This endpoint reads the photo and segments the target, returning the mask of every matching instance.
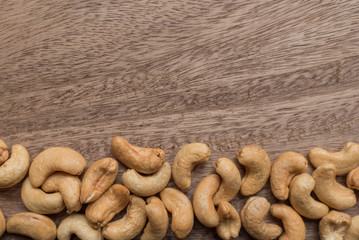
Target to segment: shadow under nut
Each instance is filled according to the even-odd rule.
[[[96,201],[114,182],[118,174],[119,168],[119,164],[115,159],[111,158],[103,158],[103,159],[96,161],[87,169],[82,180],[80,200],[81,200],[81,203],[90,203]]]
[[[218,214],[220,217],[220,224],[216,227],[216,231],[218,235],[221,239],[227,240],[231,238],[237,238],[241,227],[241,222],[239,214],[237,211],[229,202],[225,201],[221,201],[218,206]]]
[[[35,157],[30,167],[29,172],[29,177],[31,182],[34,187],[40,187],[45,181],[48,176],[57,171],[65,172],[74,175],[80,175],[86,167],[86,161],[81,154],[74,150],[66,147],[52,147],[43,151]]]
[[[336,209],[343,210],[354,206],[357,202],[356,197],[354,191],[336,182],[336,167],[332,164],[325,164],[320,166],[314,171],[312,175],[315,181],[314,191],[320,201],[321,201],[330,207]]]
[[[351,225],[351,216],[342,212],[338,212],[334,210],[332,210],[320,220],[319,225],[319,231],[320,239],[323,240],[335,240],[344,239],[344,237],[347,231]]]
[[[28,212],[19,213],[14,215],[8,219],[6,229],[7,232],[10,233],[22,235],[29,237],[33,239],[50,240],[54,240],[56,237],[56,226],[54,222],[49,218],[45,216],[36,213]]]
[[[275,239],[281,235],[282,229],[278,225],[265,223],[263,220],[267,214],[270,208],[270,204],[265,197],[250,197],[247,201],[245,205],[242,209],[240,215],[243,227],[247,232],[250,235],[254,238],[260,240],[268,240]]]
[[[17,144],[12,147],[12,153],[10,158],[6,160],[4,164],[0,166],[0,188],[9,188],[20,182],[25,176],[26,175],[29,168],[30,162],[30,157],[25,147],[19,144]]]
[[[216,210],[212,199],[214,194],[216,193],[219,188],[220,184],[220,177],[216,174],[212,174],[200,180],[201,181],[197,186],[193,194],[193,206],[194,212],[197,218],[201,223],[207,227],[216,227],[219,225],[220,219],[218,214]]]
[[[161,168],[161,169],[151,175],[145,176],[139,174],[136,170],[132,169],[127,170],[122,176],[122,181],[125,186],[133,193],[139,196],[143,196],[145,197],[149,196],[154,195],[164,189],[168,183],[171,177],[171,167],[169,163],[165,162]]]
[[[173,162],[172,171],[172,176],[175,183],[178,187],[184,190],[189,188],[191,185],[191,172],[195,166],[201,163],[209,161],[210,150],[206,144],[202,143],[191,143],[183,146],[176,155]]]
[[[244,178],[242,180],[242,184],[240,190],[241,194],[245,196],[249,196],[255,194],[263,188],[267,181],[269,177],[271,169],[271,163],[269,158],[265,151],[261,148],[257,146],[252,145],[248,145],[238,150],[237,155],[238,162],[245,167],[246,171]]]
[[[131,199],[129,204],[127,208],[126,214],[120,219],[113,222],[108,223],[102,230],[103,235],[106,239],[113,240],[129,240],[134,238],[141,232],[145,225],[147,220],[146,213],[145,209],[146,205],[145,201],[141,198],[135,195],[131,195]]]
[[[308,162],[306,158],[302,155],[298,153],[292,152],[286,152],[281,154],[280,154],[274,162],[271,169],[270,179],[271,189],[273,194],[277,199],[282,200],[287,200],[289,195],[289,186],[291,181],[294,176],[298,174],[303,173],[307,170],[308,166]]]
[[[22,184],[21,193],[21,198],[26,208],[33,212],[41,214],[52,214],[61,212],[65,207],[63,199],[59,192],[51,193],[46,193],[39,188],[34,188],[30,181],[28,177]]]
[[[116,158],[118,160],[123,164],[129,168],[134,169],[139,172],[149,174],[159,170],[165,161],[165,153],[162,149],[156,148],[149,148],[139,147],[131,144],[127,141],[121,137],[117,136],[112,139],[111,148],[113,154]]]
[[[193,227],[194,222],[194,218],[192,204],[188,197],[185,194],[178,190],[173,188],[164,188],[160,193],[160,197],[167,210],[172,214],[171,228],[177,238],[182,239],[186,237],[191,231]]]

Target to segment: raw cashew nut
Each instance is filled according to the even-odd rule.
[[[206,144],[202,143],[191,143],[183,146],[176,155],[173,164],[172,169],[172,173],[173,179],[177,186],[183,190],[188,189],[191,185],[191,172],[195,166],[201,163],[208,161],[210,154],[210,150]]]
[[[319,231],[320,239],[323,240],[340,240],[344,239],[344,237],[351,224],[351,218],[349,215],[342,212],[338,212],[334,210],[332,210],[320,220],[319,225]]]
[[[359,190],[359,167],[357,167],[352,170],[351,170],[347,176],[346,181],[347,187],[350,187],[348,188]]]
[[[271,213],[273,216],[282,220],[285,231],[285,233],[279,237],[279,240],[305,240],[306,230],[305,225],[303,220],[297,212],[292,208],[286,205],[281,203],[276,203],[278,204],[273,204],[270,209]]]
[[[221,239],[227,240],[231,238],[237,238],[241,227],[241,222],[239,214],[237,211],[229,202],[225,201],[221,201],[218,206],[218,214],[220,217],[220,224],[216,227],[216,231],[218,235]]]
[[[317,196],[322,202],[326,204],[330,207],[336,209],[343,210],[354,206],[357,202],[356,197],[354,191],[336,182],[336,167],[332,164],[325,164],[318,167],[312,174],[315,181],[314,191]]]
[[[147,201],[147,204],[145,208],[147,217],[148,217],[148,222],[145,228],[144,229],[142,237],[141,235],[141,240],[154,240],[163,239],[166,235],[169,223],[169,220],[166,208],[160,199],[154,196],[147,198],[146,203]]]
[[[245,205],[242,209],[240,214],[242,222],[243,228],[254,238],[260,240],[267,240],[276,239],[282,233],[282,229],[278,225],[265,223],[263,220],[267,214],[270,208],[270,204],[265,197],[250,197],[247,201]]]
[[[59,192],[53,193],[46,193],[39,188],[34,188],[30,182],[29,178],[26,178],[22,185],[21,192],[21,198],[26,208],[33,212],[41,214],[52,214],[61,212],[65,207],[63,199]]]
[[[83,240],[102,240],[103,238],[102,234],[100,229],[98,230],[93,229],[88,222],[84,214],[72,214],[63,220],[59,226],[57,230],[57,236],[58,240],[69,240],[71,239],[71,235],[75,234],[77,237]]]
[[[0,165],[1,165],[8,160],[9,154],[8,147],[5,142],[1,139],[0,140]]]
[[[129,168],[134,169],[139,172],[149,174],[159,170],[165,161],[165,153],[162,149],[154,148],[146,148],[135,146],[131,144],[121,137],[117,136],[112,139],[111,147],[113,155],[123,164]]]
[[[261,190],[266,183],[268,179],[270,174],[271,164],[270,160],[268,156],[264,150],[258,146],[248,145],[238,150],[237,154],[237,158],[239,163],[245,166],[246,170],[245,176],[242,180],[242,183],[240,191],[243,196],[249,196],[254,194]]]
[[[162,165],[161,169],[151,175],[145,176],[139,174],[136,170],[132,169],[128,169],[122,176],[122,181],[125,186],[133,193],[139,196],[145,196],[145,197],[149,196],[154,195],[164,189],[168,183],[171,177],[171,168],[170,163],[166,162]]]
[[[36,156],[31,165],[29,171],[29,177],[31,184],[35,187],[40,187],[45,181],[48,176],[57,171],[66,172],[73,175],[80,175],[86,167],[86,161],[81,154],[74,150],[69,148],[63,147],[53,147],[45,150]]]
[[[85,214],[90,224],[93,228],[97,229],[106,225],[115,215],[121,211],[126,207],[130,200],[130,193],[128,189],[124,186],[120,184],[114,184],[96,201],[89,204],[85,210]]]
[[[1,209],[0,210],[0,237],[4,234],[6,227],[6,221],[3,213]]]
[[[29,168],[30,162],[30,157],[25,147],[19,144],[17,144],[12,147],[12,153],[10,158],[8,159],[9,154],[7,148],[8,147],[0,146],[0,155],[2,151],[1,161],[5,163],[0,166],[0,188],[9,188],[20,182],[25,176]],[[1,140],[0,145],[2,144]]]
[[[114,182],[117,176],[119,169],[118,163],[115,159],[111,158],[104,158],[94,162],[86,171],[82,180],[80,200],[81,200],[81,203],[90,203],[96,201]]]
[[[290,185],[290,190],[289,199],[292,206],[299,214],[307,218],[312,219],[320,219],[329,212],[329,208],[324,204],[312,198],[311,193],[314,189],[315,181],[312,176],[306,173],[303,173],[293,178]]]
[[[278,157],[274,162],[271,169],[270,179],[271,187],[272,192],[275,197],[280,200],[287,200],[289,195],[289,186],[291,181],[294,176],[298,174],[303,173],[307,170],[308,166],[308,162],[304,156],[298,153],[294,152],[285,152],[278,156]]]
[[[239,191],[241,184],[241,176],[239,171],[234,162],[227,158],[220,158],[216,161],[215,166],[216,171],[221,177],[221,184],[218,191],[217,191],[213,197],[213,201],[215,205],[217,205],[222,201],[230,201],[236,196]]]
[[[220,220],[220,218],[216,210],[212,199],[214,194],[216,193],[219,188],[220,184],[220,177],[216,174],[212,174],[200,180],[201,181],[197,186],[193,194],[193,207],[195,214],[197,218],[201,223],[207,227],[218,227]]]
[[[349,229],[347,231],[344,237],[344,240],[358,240],[359,238],[359,215],[358,215],[351,218],[351,225]]]
[[[347,142],[340,152],[329,152],[321,148],[315,148],[311,149],[309,153],[309,157],[310,161],[315,168],[319,167],[321,165],[328,163],[334,164],[337,169],[336,175],[342,175],[348,172],[356,167],[359,162],[359,144],[352,142]]]
[[[109,223],[104,227],[102,231],[105,238],[111,240],[129,240],[134,238],[141,232],[145,225],[147,220],[145,208],[146,204],[143,199],[135,195],[131,195],[131,199],[129,205],[128,205],[126,214],[120,219]]]
[[[81,183],[80,179],[76,176],[63,172],[56,172],[48,177],[44,183],[41,187],[43,191],[48,192],[60,192],[64,202],[67,209],[67,213],[77,212],[81,209],[82,205],[80,201],[80,193]]]
[[[6,232],[10,233],[22,235],[29,237],[33,239],[50,240],[54,240],[56,237],[56,226],[54,222],[49,218],[43,215],[31,212],[21,212],[23,213],[18,213],[9,218],[6,227]]]
[[[171,228],[177,238],[182,239],[186,237],[191,231],[193,227],[194,222],[194,218],[192,205],[190,200],[185,194],[178,190],[173,188],[165,188],[160,192],[160,196],[162,201],[166,208],[172,215],[172,219]]]

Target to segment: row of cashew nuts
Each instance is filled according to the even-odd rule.
[[[133,239],[143,231],[141,239],[164,239],[169,224],[168,211],[172,214],[171,228],[177,238],[185,238],[192,230],[195,216],[206,227],[215,228],[220,238],[227,239],[237,237],[242,226],[254,239],[305,239],[305,226],[301,216],[312,219],[320,219],[319,230],[321,239],[359,239],[359,217],[351,217],[344,213],[329,209],[343,210],[352,207],[357,203],[354,191],[349,188],[359,189],[359,144],[348,142],[341,151],[332,153],[320,148],[314,148],[309,153],[309,158],[312,164],[316,168],[312,175],[307,174],[308,162],[303,155],[293,152],[280,154],[271,167],[271,162],[265,151],[257,146],[246,146],[237,151],[238,162],[245,167],[246,171],[243,180],[234,162],[226,158],[219,158],[215,164],[216,173],[203,178],[194,191],[192,203],[186,195],[178,189],[166,187],[172,175],[174,182],[180,189],[185,190],[191,186],[191,171],[196,165],[208,161],[211,151],[204,143],[193,143],[183,146],[175,157],[172,169],[169,163],[165,161],[165,152],[160,149],[138,147],[131,144],[121,137],[114,137],[110,146],[116,159],[129,168],[122,176],[123,185],[114,183],[120,167],[114,158],[106,158],[96,161],[87,169],[81,182],[78,177],[86,167],[86,161],[81,154],[69,148],[61,147],[48,148],[36,156],[30,165],[30,157],[24,146],[13,145],[11,159],[6,144],[0,140],[0,188],[8,188],[20,182],[29,171],[29,177],[22,183],[21,196],[24,206],[32,212],[18,213],[9,218],[6,223],[4,216],[0,210],[0,236],[6,231],[10,233],[25,235],[34,239],[70,239],[72,234],[76,234],[80,239]],[[263,197],[250,197],[239,213],[229,202],[240,192],[244,196],[254,195],[263,188],[269,178],[273,195],[280,200],[289,200],[292,207],[282,203],[271,204]],[[70,215],[62,221],[58,228],[52,220],[41,214],[53,214],[62,211],[65,207]],[[282,220],[285,232],[277,225],[263,221],[269,210],[273,216]],[[336,182],[336,175],[348,174],[346,187]],[[127,207],[127,212],[122,218],[111,222],[112,218]],[[84,214],[70,214],[82,209],[82,204],[88,204]],[[315,200],[311,195],[313,190],[320,201]],[[147,197],[146,201],[140,197]],[[159,197],[153,196],[159,193]]]

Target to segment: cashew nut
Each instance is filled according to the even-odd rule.
[[[222,201],[231,201],[237,194],[238,193],[241,186],[241,176],[239,171],[234,162],[227,158],[220,158],[216,161],[215,166],[216,171],[221,177],[221,184],[218,191],[217,191],[213,197],[213,201],[215,205],[217,205]]]
[[[305,239],[306,231],[305,225],[303,220],[297,212],[292,208],[286,205],[281,203],[276,203],[278,204],[273,204],[270,209],[270,211],[273,216],[282,220],[285,231],[284,234],[279,237],[279,240],[303,240]]]
[[[221,239],[227,240],[231,238],[237,238],[241,227],[241,222],[239,214],[237,211],[229,202],[225,201],[221,201],[218,206],[218,214],[220,217],[220,222],[218,226],[216,227],[216,231],[218,235]]]
[[[261,190],[266,183],[268,179],[270,174],[271,164],[270,160],[268,156],[264,150],[258,146],[248,145],[238,150],[237,154],[237,158],[239,163],[245,166],[246,172],[244,177],[242,180],[242,184],[240,190],[241,194],[245,196],[253,195],[254,194]]]
[[[112,139],[111,148],[114,155],[120,162],[129,168],[134,169],[139,172],[149,174],[159,170],[165,161],[165,153],[162,149],[154,148],[146,148],[135,146],[131,144],[121,137],[117,136]]]
[[[2,152],[2,159],[6,162],[0,166],[0,188],[9,188],[20,182],[25,176],[29,168],[30,162],[30,157],[25,147],[19,144],[17,144],[12,147],[12,153],[10,158],[8,160],[8,150],[4,147],[0,148]]]
[[[139,196],[150,196],[155,194],[159,192],[166,187],[171,177],[171,167],[169,163],[165,162],[162,166],[160,170],[159,170],[153,174],[148,176],[144,176],[140,174],[134,169],[128,169],[122,176],[122,181],[125,186],[133,193]]]
[[[131,199],[129,205],[128,205],[126,214],[120,219],[109,223],[104,227],[102,231],[103,235],[106,239],[113,240],[129,240],[134,238],[141,232],[145,225],[147,220],[146,213],[145,209],[146,205],[145,201],[141,198],[135,195],[131,195]]]
[[[332,164],[324,164],[315,169],[312,175],[315,181],[314,191],[317,196],[322,202],[326,204],[330,207],[336,209],[343,210],[354,206],[357,202],[356,197],[354,191],[336,182],[336,167]]]
[[[321,148],[317,148],[311,149],[309,153],[309,157],[310,161],[315,168],[319,167],[321,165],[328,163],[332,163],[337,169],[336,175],[341,175],[347,173],[351,170],[355,168],[359,162],[359,145],[353,142],[349,142],[338,152],[329,152]]]
[[[191,172],[195,166],[201,163],[208,161],[210,154],[210,150],[206,144],[202,143],[191,143],[183,146],[176,155],[173,164],[172,169],[172,173],[173,179],[176,185],[183,190],[188,189],[191,185]]]
[[[154,240],[163,239],[166,235],[169,223],[169,220],[166,208],[160,199],[154,196],[147,198],[146,203],[147,201],[147,204],[145,208],[147,217],[148,217],[148,222],[145,228],[144,229],[142,237],[141,235],[141,240]]]
[[[121,211],[126,207],[130,200],[130,191],[124,186],[120,184],[114,184],[96,201],[89,204],[85,210],[85,214],[90,224],[93,228],[97,229],[106,225],[115,215]]]
[[[102,240],[103,238],[102,234],[100,229],[98,230],[93,229],[88,222],[84,214],[73,214],[64,219],[58,227],[57,232],[57,236],[58,240],[69,240],[71,239],[71,235],[75,234],[77,237],[83,240]]]
[[[80,179],[76,176],[63,172],[56,172],[48,177],[41,187],[43,191],[48,192],[60,192],[64,202],[67,209],[67,213],[77,212],[81,209],[82,205],[80,201],[80,193],[81,183]]]
[[[21,212],[23,213],[18,213],[9,218],[7,222],[6,229],[7,232],[10,233],[22,235],[29,237],[33,239],[50,240],[54,240],[56,237],[56,226],[54,222],[49,218],[43,215],[31,212]]]
[[[220,220],[220,218],[216,210],[212,199],[214,194],[216,193],[219,188],[220,184],[220,177],[216,174],[212,174],[204,178],[203,178],[197,186],[193,194],[193,206],[194,212],[197,218],[201,223],[207,227],[218,227]]]
[[[338,212],[334,210],[332,210],[320,220],[319,225],[319,231],[320,239],[323,240],[340,240],[344,239],[344,237],[351,224],[351,218],[349,215],[342,212]]]
[[[358,240],[359,238],[359,215],[358,215],[351,218],[351,225],[347,231],[344,237],[344,240]]]
[[[267,240],[276,239],[282,233],[282,229],[278,225],[265,223],[263,220],[267,214],[270,208],[270,204],[265,197],[250,197],[247,201],[245,205],[242,209],[240,215],[244,229],[254,238],[260,240]]]
[[[73,175],[80,175],[86,167],[86,161],[81,154],[74,150],[69,148],[63,147],[53,147],[45,150],[36,156],[31,165],[29,171],[29,177],[31,184],[35,187],[40,187],[45,181],[48,176],[57,171],[66,172]]]
[[[0,165],[1,165],[8,160],[9,154],[8,147],[5,142],[1,139],[0,140]]]
[[[0,237],[4,234],[6,227],[6,221],[3,213],[1,209],[0,210]]]
[[[90,203],[96,201],[114,182],[117,176],[119,170],[119,166],[116,160],[112,158],[104,158],[94,162],[86,171],[82,180],[81,191],[80,199],[82,203]]]
[[[34,188],[30,182],[29,178],[26,178],[22,185],[21,192],[21,198],[26,208],[33,212],[41,214],[52,214],[60,212],[65,208],[64,202],[62,197],[59,192],[53,193],[46,193],[39,188]]]
[[[194,222],[194,218],[192,205],[190,200],[185,194],[178,190],[173,188],[165,188],[160,192],[160,196],[162,201],[166,208],[172,215],[172,219],[171,228],[177,238],[182,239],[186,237],[191,231],[193,227]]]
[[[308,162],[304,156],[298,153],[294,152],[285,152],[278,156],[278,157],[274,162],[272,166],[270,177],[271,189],[273,194],[277,199],[282,200],[287,200],[289,195],[289,186],[291,181],[294,176],[298,174],[303,173],[307,170],[308,166]]]
[[[348,188],[359,190],[359,167],[357,167],[352,170],[351,170],[347,176],[346,181],[347,187],[350,187]]]

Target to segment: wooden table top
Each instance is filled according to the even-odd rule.
[[[204,176],[214,172],[214,162],[220,157],[227,157],[235,161],[243,176],[244,170],[236,161],[236,150],[248,144],[257,144],[266,150],[272,161],[282,152],[294,151],[307,155],[310,149],[317,146],[336,152],[348,141],[359,142],[359,5],[357,1],[231,1],[156,1],[152,0],[128,1],[51,1],[0,1],[0,137],[10,146],[19,143],[27,148],[32,159],[44,149],[54,146],[70,147],[80,152],[87,160],[88,164],[105,157],[112,157],[109,144],[113,136],[120,135],[138,146],[157,147],[165,149],[167,161],[171,163],[180,147],[189,142],[204,142],[211,148],[210,160],[193,171],[192,186],[186,193],[191,199],[195,187]],[[0,206],[7,218],[18,212],[27,211],[20,199],[21,183],[11,188],[0,191]],[[215,230],[206,228],[196,220],[188,239],[218,239]],[[307,239],[318,239],[318,221],[305,219]],[[267,184],[257,195],[264,196],[272,203],[276,202]],[[248,198],[238,195],[231,203],[240,211]],[[51,216],[58,225],[67,214],[63,212]],[[353,216],[359,213],[359,206],[343,211]],[[2,239],[26,239],[20,236],[5,234]],[[121,183],[121,174],[127,169],[120,163],[120,174],[115,182]],[[239,239],[251,239],[242,227]],[[168,229],[167,239],[174,239],[174,234]],[[278,220],[268,216],[268,221],[280,224]],[[337,179],[344,184],[344,176]],[[172,179],[169,186],[174,186]]]

